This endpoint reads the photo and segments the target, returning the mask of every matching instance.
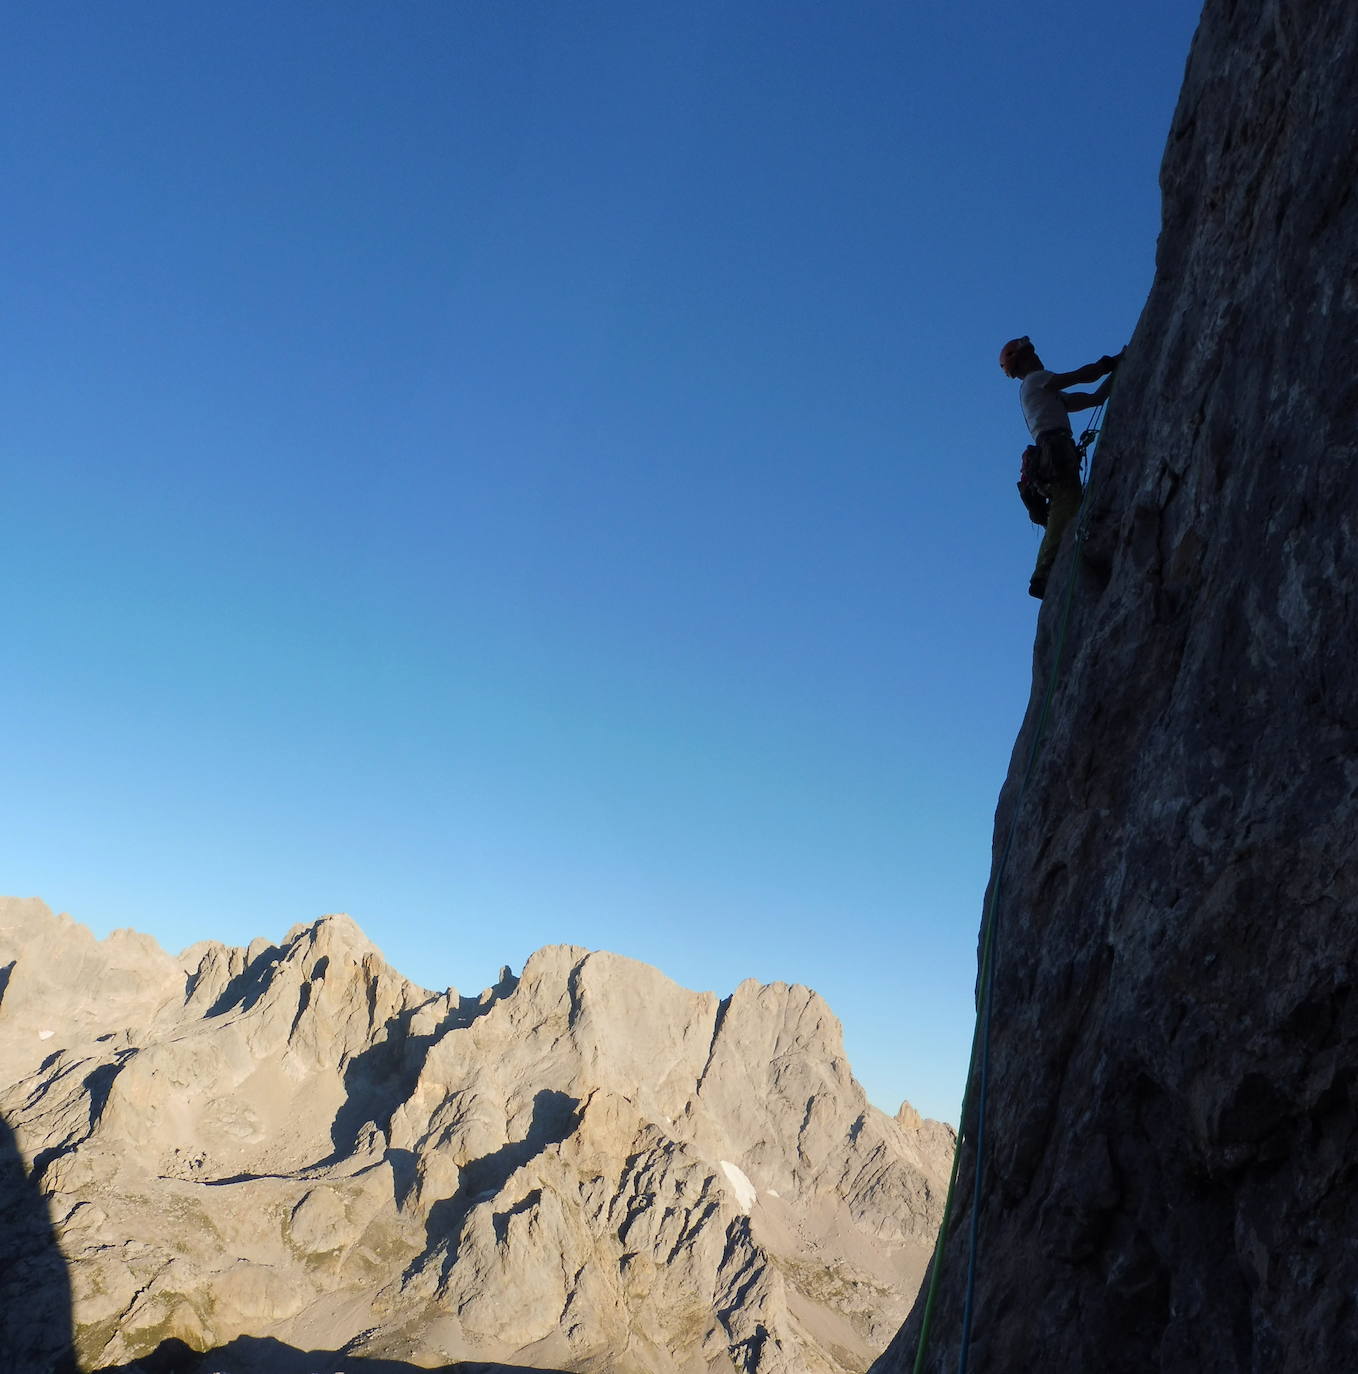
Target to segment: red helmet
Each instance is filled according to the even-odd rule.
[[[1016,360],[1025,354],[1035,352],[1034,348],[1028,336],[1021,336],[1005,343],[999,353],[999,365],[1007,376],[1014,377],[1012,365]]]

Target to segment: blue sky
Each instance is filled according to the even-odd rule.
[[[727,992],[745,977],[812,984],[844,1021],[850,1060],[875,1102],[955,1120],[970,1039],[975,945],[995,801],[1027,695],[1036,604],[1025,593],[1037,539],[1013,488],[1025,431],[994,356],[1005,337],[1029,332],[1053,366],[1074,367],[1126,342],[1150,285],[1159,215],[1157,171],[1196,16],[1182,3],[1035,6],[521,0],[110,5],[53,2],[13,13],[0,66],[4,106],[3,483],[0,891],[41,897],[102,933],[131,924],[175,950],[204,937],[236,943],[347,910],[407,977],[473,993],[544,943],[571,942],[645,959],[685,985]]]

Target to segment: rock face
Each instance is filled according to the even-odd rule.
[[[898,1324],[914,1295],[940,1215],[952,1133],[905,1110],[896,1121],[869,1107],[843,1056],[838,1022],[808,988],[745,982],[728,998],[684,990],[643,964],[571,947],[546,948],[477,999],[427,992],[394,973],[348,917],[332,917],[242,950],[204,943],[173,959],[144,937],[121,931],[102,941],[35,901],[0,901],[0,1109],[22,1151],[0,1175],[4,1252],[19,1257],[0,1272],[5,1348],[23,1369],[52,1370],[71,1331],[85,1368],[119,1364],[181,1342],[193,1350],[217,1350],[213,1370],[233,1367],[222,1347],[336,1351],[432,1366],[463,1360],[614,1374],[725,1371],[822,1374],[861,1370]]]
[[[1117,382],[1093,481],[1089,560],[1067,547],[1040,615],[1032,701],[996,817],[996,857],[1014,824],[1014,845],[998,902],[999,942],[971,1360],[972,1369],[1259,1374],[1358,1368],[1358,926],[1358,443],[1358,103],[1358,8],[1306,0],[1259,5],[1207,0],[1161,173],[1165,208],[1156,281]],[[972,1150],[964,1139],[959,1191],[924,1370],[956,1370],[972,1209]],[[913,1369],[919,1311],[873,1370]],[[1041,703],[1053,682],[1052,716],[1026,792],[1022,785]],[[1062,662],[1056,662],[1065,580],[1076,578]]]

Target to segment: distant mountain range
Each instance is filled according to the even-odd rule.
[[[914,1298],[940,1217],[954,1134],[904,1108],[895,1120],[869,1106],[844,1057],[838,1020],[809,988],[747,981],[726,998],[685,990],[645,964],[572,946],[548,947],[475,999],[424,990],[398,975],[347,916],[331,916],[243,950],[205,942],[171,958],[148,937],[122,930],[103,940],[35,900],[0,899],[0,1223],[8,1265],[0,1271],[1,1335],[15,1372],[57,1369],[73,1346],[83,1366],[213,1370],[388,1370],[452,1366],[663,1374],[859,1374],[888,1341]]]

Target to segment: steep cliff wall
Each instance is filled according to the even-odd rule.
[[[1313,0],[1207,0],[1163,164],[1164,219],[1154,286],[1117,383],[1093,485],[1088,558],[1067,547],[1040,615],[1032,701],[997,812],[997,850],[1016,820],[1014,850],[1002,885],[986,1172],[981,1197],[972,1369],[1268,1374],[1358,1367],[1358,924],[1358,443],[1358,8]],[[967,1149],[925,1370],[956,1370],[972,1205],[972,1153]],[[873,1369],[883,1374],[913,1367],[919,1311]],[[1019,797],[1040,703],[1054,679],[1053,713],[1027,792]],[[1065,579],[1076,578],[1063,662],[1055,661]]]

